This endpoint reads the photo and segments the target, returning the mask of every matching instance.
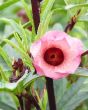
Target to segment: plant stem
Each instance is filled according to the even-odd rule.
[[[23,101],[22,96],[17,95],[17,96],[19,100],[20,106],[18,110],[23,110]]]
[[[48,95],[49,104],[50,110],[56,110],[56,105],[54,93],[53,82],[54,81],[50,78],[47,78],[46,76],[46,84]]]
[[[36,107],[36,110],[41,110],[40,106],[39,106],[38,102],[35,97],[31,96],[31,100],[30,98],[32,104]]]
[[[64,31],[67,33],[71,31],[75,25],[77,21],[77,19],[81,11],[82,10],[78,10],[76,15],[73,16],[67,25]]]
[[[82,52],[82,56],[88,55],[88,50],[86,50],[83,54]]]
[[[37,34],[37,32],[40,21],[39,8],[39,1],[37,0],[31,0],[32,6],[32,10],[34,22],[35,30]]]
[[[32,8],[33,18],[35,27],[36,35],[37,33],[37,32],[40,21],[39,8],[39,2],[40,4],[39,0],[31,0]],[[32,97],[31,103],[32,101],[33,103],[36,107],[37,110],[41,110],[35,99]]]
[[[50,110],[56,110],[56,106],[54,93],[53,82],[53,80],[49,78],[46,78],[46,83],[48,95],[48,98],[49,102]],[[33,17],[34,21],[35,28],[36,34],[37,32],[40,21],[39,8],[39,0],[31,0],[32,6]],[[40,0],[40,1],[41,1],[42,0]]]

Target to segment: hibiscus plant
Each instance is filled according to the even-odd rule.
[[[0,0],[0,110],[88,110],[88,49],[87,51],[88,45],[88,0],[30,0]]]

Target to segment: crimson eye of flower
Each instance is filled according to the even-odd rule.
[[[49,48],[49,49],[45,51],[44,55],[44,59],[47,63],[51,65],[56,66],[60,65],[62,63],[64,59],[64,55],[61,49],[53,47],[54,48]]]

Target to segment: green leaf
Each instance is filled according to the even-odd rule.
[[[41,9],[41,12],[42,14],[45,9],[49,1],[50,0],[43,0],[41,6],[40,5]]]
[[[44,89],[44,92],[42,97],[40,101],[39,99],[39,104],[41,108],[41,110],[46,110],[47,106],[48,98],[47,91],[48,90]]]
[[[24,47],[27,52],[28,48],[28,41],[25,30],[21,24],[20,23],[20,28],[22,31],[23,36],[22,39]]]
[[[78,20],[79,22],[83,22],[88,23],[88,16],[86,15],[81,16]]]
[[[26,37],[28,36],[25,36],[25,32],[22,25],[15,22],[14,20],[5,18],[0,18],[0,21],[2,21],[6,23],[11,25],[15,32],[17,32],[24,41],[24,45],[26,45],[26,41],[27,42],[26,40],[27,39]],[[25,39],[25,38],[26,38],[26,39]]]
[[[10,81],[9,80],[6,75],[1,66],[0,67],[0,74],[2,78],[2,80],[6,81]]]
[[[54,82],[54,91],[56,103],[56,109],[58,110],[63,110],[61,109],[60,109],[59,104],[63,96],[67,90],[67,86],[68,82],[66,78],[61,79],[52,81]],[[47,107],[47,110],[49,110],[49,104]]]
[[[88,79],[86,78],[81,78],[68,89],[67,90],[64,94],[59,102],[59,106],[58,104],[60,110],[73,110],[81,103],[85,100],[88,99],[88,93],[86,92],[80,92],[81,89],[84,88],[85,84],[83,83]]]
[[[12,68],[12,64],[10,59],[6,52],[1,48],[3,47],[0,47],[0,54],[3,58],[9,67]]]
[[[58,10],[66,11],[77,8],[88,7],[88,3],[85,3],[81,4],[74,4],[76,5],[71,4],[63,7],[54,9],[56,12],[56,10],[60,11]]]
[[[25,10],[28,17],[31,23],[32,24],[33,24],[33,20],[31,11],[31,7],[30,9],[28,4],[27,6],[27,2],[26,4],[25,0],[21,0]]]
[[[0,18],[0,21],[4,22],[11,25],[12,27],[15,31],[15,32],[20,33],[18,34],[22,37],[23,36],[21,31],[20,27],[14,20],[5,18]]]
[[[56,0],[48,0],[50,1],[45,1],[43,2],[47,5],[44,7],[46,7],[41,14],[41,15],[40,19],[41,17],[39,26],[36,39],[38,39],[47,31],[51,18],[51,17],[53,13],[53,11],[51,11],[52,8],[55,1]],[[47,3],[46,4],[46,2],[47,2]]]
[[[3,47],[6,43],[6,42],[2,40],[1,39],[0,46]],[[15,36],[12,34],[8,36],[7,39],[10,40]]]
[[[47,16],[51,10],[55,1],[56,0],[48,0],[48,2],[44,11],[42,12],[41,17],[41,21],[44,22],[45,21]]]
[[[0,11],[10,6],[15,3],[19,2],[19,0],[10,0],[4,3],[5,4],[0,5]]]
[[[24,28],[31,27],[32,25],[31,26],[31,21],[28,22],[23,25]]]
[[[35,75],[31,74],[33,73],[28,73],[27,70],[24,74],[17,82],[11,83],[0,82],[0,91],[3,90],[10,91],[16,93],[16,94],[20,93],[28,86],[35,80],[41,76]]]
[[[57,104],[57,109],[59,109],[59,106],[58,105],[60,100],[64,94],[67,89],[67,83],[68,83],[66,78],[62,78],[64,79],[54,80],[54,86],[55,96]]]
[[[67,4],[65,5],[72,4],[78,4],[83,3],[87,0],[73,0],[75,1],[69,0],[65,0],[63,1]]]
[[[23,83],[24,88],[25,88],[33,82],[33,81],[38,79],[39,78],[43,76],[35,75],[34,75],[30,73],[29,72],[27,76],[24,80],[24,85]]]
[[[88,3],[81,3],[83,4],[78,4],[72,5],[72,4],[65,6],[65,9],[68,10],[75,8],[77,8],[88,7]]]
[[[24,24],[23,27],[23,28],[27,28],[28,27],[32,25],[30,24],[32,23],[28,22]],[[14,37],[14,33],[10,35],[6,38],[9,40],[10,40]],[[7,43],[5,42],[2,40],[1,40],[0,44],[2,47]],[[19,34],[20,36],[20,31],[19,30],[17,31]],[[7,21],[2,20],[5,18],[0,19],[5,22]],[[28,30],[30,34],[32,32]],[[14,30],[16,31],[15,28]],[[26,30],[25,29],[25,31],[26,31]]]
[[[14,36],[15,38],[18,43],[19,47],[25,51],[24,44],[23,46],[22,41],[19,35],[17,34],[19,33],[14,33]]]
[[[78,75],[84,77],[88,77],[88,69],[80,67],[76,70],[75,75]]]
[[[30,67],[31,71],[33,68],[32,61],[30,57],[27,52],[24,51],[12,42],[10,40],[6,39],[4,39],[5,42],[12,46],[12,47],[16,49],[16,51],[20,53],[23,58],[24,63],[29,67]]]
[[[53,13],[54,12],[50,12],[47,16],[44,22],[41,22],[38,29],[37,35],[37,39],[39,39],[48,29],[49,24]]]
[[[34,37],[36,34],[34,25],[32,13],[32,9],[30,5],[29,7],[29,4],[26,3],[25,0],[22,0],[22,2],[26,12],[29,19],[32,25],[32,36],[33,34],[32,39],[35,39],[34,38]],[[32,41],[33,41],[34,40],[32,40]]]
[[[12,93],[6,92],[4,91],[5,92],[1,91],[3,92],[0,92],[0,109],[5,110],[18,110],[19,102],[16,96],[15,97]]]
[[[5,23],[10,24],[16,33],[18,33],[19,37],[22,38],[21,42],[19,41],[20,39],[19,40],[17,34],[16,35],[15,37],[19,44],[19,46],[21,46],[20,48],[24,47],[24,50],[27,52],[29,48],[29,42],[28,42],[28,38],[29,36],[27,36],[27,34],[26,34],[26,29],[24,29],[24,27],[25,25],[22,26],[22,25],[15,22],[14,20],[11,19],[7,19],[7,18],[0,18],[1,21],[5,22]],[[22,45],[21,45],[21,42],[22,42]],[[22,46],[23,45],[23,46]]]
[[[24,56],[26,56],[26,53],[20,48],[12,42],[10,40],[6,39],[3,40],[14,48]]]

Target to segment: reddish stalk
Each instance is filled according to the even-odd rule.
[[[56,104],[55,100],[54,91],[53,80],[50,78],[46,78],[46,84],[48,96],[49,104],[50,110],[56,110]]]
[[[88,55],[88,50],[87,50],[81,55],[83,56]]]
[[[37,0],[31,0],[32,8],[33,17],[35,28],[36,34],[37,32],[40,21],[39,8],[39,1]]]
[[[67,25],[64,31],[67,33],[71,31],[75,25],[77,21],[77,19],[81,11],[82,10],[78,10],[77,14],[73,16]]]

